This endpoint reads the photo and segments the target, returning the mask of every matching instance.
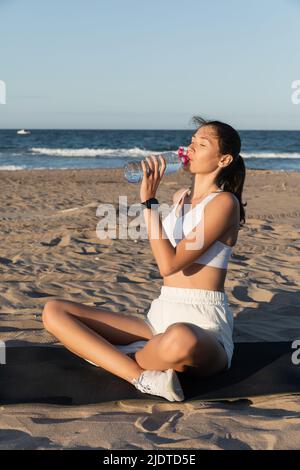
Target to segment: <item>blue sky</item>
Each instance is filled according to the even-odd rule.
[[[239,0],[151,0],[53,0],[49,2],[38,0],[0,0],[0,79],[5,81],[7,89],[6,105],[0,105],[0,128],[33,128],[190,129],[193,114],[225,121],[240,129],[300,129],[300,105],[291,104],[291,82],[300,78],[299,46],[300,42],[300,0],[252,0],[248,2]]]

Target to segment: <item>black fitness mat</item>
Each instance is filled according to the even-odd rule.
[[[0,404],[31,403],[46,403],[66,405],[74,405],[93,404],[111,401],[129,399],[143,399],[167,402],[164,398],[153,395],[142,393],[127,381],[119,378],[103,369],[92,365],[72,353],[64,347],[48,346],[30,346],[25,347],[6,347],[6,364],[0,364]],[[198,399],[207,401],[214,400],[248,398],[256,396],[295,393],[300,393],[300,365],[292,364],[292,353],[296,351],[291,348],[291,342],[267,342],[263,343],[235,343],[235,349],[231,369],[214,376],[207,378],[200,377],[195,373],[177,373],[186,397],[185,401]]]

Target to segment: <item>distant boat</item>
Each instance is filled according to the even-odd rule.
[[[30,131],[25,129],[20,129],[22,130],[18,130],[17,133],[19,135],[30,135],[31,133]]]

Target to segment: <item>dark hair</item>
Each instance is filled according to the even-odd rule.
[[[245,222],[245,212],[244,207],[247,203],[242,203],[242,194],[246,173],[246,169],[243,158],[240,154],[241,146],[241,140],[239,134],[234,128],[227,124],[219,121],[213,120],[209,121],[199,116],[194,116],[191,121],[199,128],[205,126],[212,126],[218,138],[219,148],[222,155],[228,154],[232,155],[233,159],[231,163],[222,169],[217,178],[216,184],[225,191],[229,191],[235,195],[239,201],[240,205],[240,229]]]

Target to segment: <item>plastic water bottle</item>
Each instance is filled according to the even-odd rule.
[[[177,151],[162,152],[156,155],[155,156],[158,162],[158,167],[160,170],[161,163],[159,155],[162,155],[166,163],[164,175],[169,175],[169,174],[177,171],[181,168],[188,163],[187,148],[185,147],[179,147]],[[128,182],[133,183],[139,183],[143,178],[143,169],[141,165],[141,161],[133,160],[124,165],[124,177]],[[149,173],[149,166],[146,159],[145,161],[147,176]]]

